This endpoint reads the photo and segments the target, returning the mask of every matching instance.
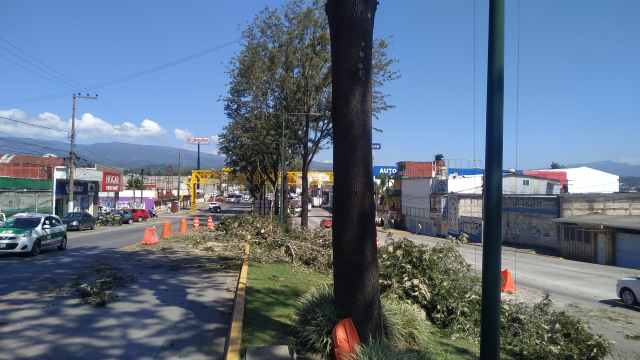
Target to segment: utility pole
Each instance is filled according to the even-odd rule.
[[[135,179],[133,171],[133,166],[131,166],[130,177],[131,177],[131,181],[133,192],[133,207],[135,207],[136,200],[135,191]]]
[[[180,177],[181,171],[181,152],[179,152],[179,156],[178,173],[178,189],[177,193],[179,206],[178,204],[178,211],[182,210],[181,209],[180,189],[181,185]]]
[[[484,185],[484,223],[482,273],[482,290],[480,360],[500,360],[500,332],[501,298],[500,294],[501,278],[502,216],[502,179],[503,157],[503,121],[504,99],[504,42],[505,0],[490,0],[489,9],[488,58],[487,89],[486,126],[485,178]]]
[[[70,153],[69,176],[69,193],[68,212],[72,212],[74,209],[73,203],[74,195],[74,179],[75,157],[75,118],[76,102],[76,98],[93,99],[97,99],[98,95],[92,97],[87,94],[87,96],[82,96],[79,92],[76,96],[75,92],[73,95],[72,118],[71,146]]]
[[[143,192],[145,188],[144,183],[144,168],[141,168],[141,186],[142,186],[140,198],[141,200],[141,204],[144,202],[143,197],[144,193]],[[144,208],[144,205],[142,205],[141,208]]]

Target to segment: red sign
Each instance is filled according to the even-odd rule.
[[[119,192],[120,190],[121,174],[107,172],[103,172],[102,188],[102,192]]]

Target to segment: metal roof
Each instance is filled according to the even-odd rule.
[[[0,154],[0,163],[25,163],[42,165],[57,166],[61,166],[65,165],[65,162],[68,162],[68,158],[58,157],[44,157],[27,155],[11,154]]]
[[[554,219],[550,221],[561,223],[575,223],[608,226],[606,227],[640,230],[640,216],[620,215],[608,215],[600,213],[591,213],[593,214],[588,214]]]

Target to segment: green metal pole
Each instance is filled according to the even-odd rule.
[[[488,58],[487,89],[485,173],[484,186],[484,222],[482,276],[482,298],[480,360],[500,360],[500,320],[501,298],[500,292],[501,280],[502,212],[502,178],[503,156],[503,118],[504,96],[504,31],[505,11],[504,0],[490,0],[489,11]]]
[[[282,121],[282,137],[281,160],[281,184],[280,207],[280,224],[284,223],[283,222],[284,204],[285,188],[285,184],[284,161],[284,154],[285,150],[284,141],[284,123],[285,117],[283,114]]]

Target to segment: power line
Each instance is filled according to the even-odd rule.
[[[40,128],[57,131],[63,132],[67,132],[68,134],[68,131],[57,129],[39,125],[29,123],[13,119],[1,116],[0,117],[1,118],[7,120],[12,121],[23,124]]]
[[[149,69],[113,80],[80,89],[80,91],[86,91],[93,90],[126,81],[164,69],[196,58],[221,49],[240,41],[240,38],[228,42],[192,55]],[[66,92],[35,98],[11,101],[0,102],[0,104],[19,104],[53,99],[73,94],[75,91],[73,92]],[[55,81],[49,79],[50,81],[55,82]],[[9,61],[13,61],[7,58]]]

